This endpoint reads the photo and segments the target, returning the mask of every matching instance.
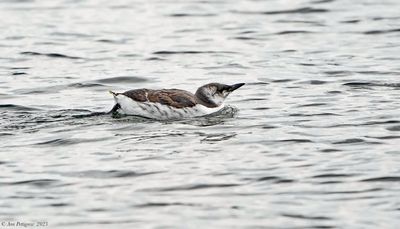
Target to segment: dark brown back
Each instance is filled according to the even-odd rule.
[[[149,90],[151,89],[136,89],[134,90],[127,91],[122,94],[136,101],[141,102],[148,102],[159,103],[165,105],[171,106],[177,108],[192,107],[196,105],[197,103],[195,96],[191,93],[183,90],[175,89]]]

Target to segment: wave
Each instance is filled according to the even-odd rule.
[[[43,53],[28,51],[24,52],[19,53],[23,55],[40,56],[44,56],[54,58],[58,58],[75,59],[83,59],[85,58],[75,56],[71,56],[63,54],[57,53]]]

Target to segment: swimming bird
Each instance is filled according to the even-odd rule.
[[[111,111],[113,113],[139,116],[152,119],[161,120],[169,120],[180,119],[203,116],[214,113],[220,110],[224,107],[224,101],[230,93],[246,84],[244,83],[240,83],[231,85],[227,85],[218,83],[209,83],[198,88],[195,94],[184,90],[176,89],[163,89],[159,90],[147,89],[136,89],[127,91],[122,93],[110,92],[114,97],[115,104]]]

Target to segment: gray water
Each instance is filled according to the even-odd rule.
[[[67,0],[63,1],[1,0],[0,8],[0,214],[2,222],[29,223],[44,222],[51,228],[399,228],[400,221],[400,2],[396,0],[314,0],[292,1],[280,0],[262,1],[250,0],[182,1],[166,0],[152,1]],[[135,88],[178,88],[192,91],[209,82],[232,83],[246,82],[245,86],[231,94],[226,103],[230,105],[221,113],[211,117],[179,121],[161,122],[132,117],[112,117],[107,114],[114,102],[108,90],[119,92]]]

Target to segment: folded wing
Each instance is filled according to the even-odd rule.
[[[192,107],[197,105],[195,97],[192,93],[183,90],[175,89],[152,90],[148,89],[135,89],[137,90],[132,90],[122,93],[124,95],[136,101],[141,102],[147,102],[158,103],[169,106],[173,107],[178,108]]]

